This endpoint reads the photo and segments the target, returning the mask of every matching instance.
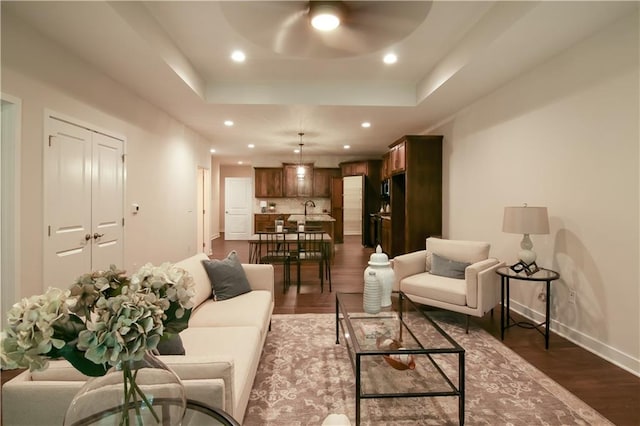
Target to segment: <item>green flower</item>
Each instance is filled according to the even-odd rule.
[[[179,332],[187,327],[195,292],[193,279],[187,272],[168,263],[157,267],[147,263],[129,280],[124,271],[118,269],[113,265],[106,271],[97,271],[80,276],[67,292],[51,288],[45,294],[22,300],[9,311],[8,320],[9,327],[1,334],[0,359],[4,368],[29,367],[32,371],[46,368],[49,358],[64,357],[82,373],[92,376],[103,375],[109,364],[113,366],[123,362],[140,360],[146,351],[155,349],[162,338]]]

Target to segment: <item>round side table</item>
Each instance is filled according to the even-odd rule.
[[[516,272],[508,267],[500,267],[495,271],[501,278],[501,318],[500,320],[501,340],[504,340],[504,330],[513,326],[535,329],[543,335],[545,339],[545,349],[549,349],[550,316],[551,282],[560,278],[559,272],[542,268],[529,276],[524,271]],[[546,282],[546,292],[545,296],[546,304],[545,321],[538,324],[532,322],[524,321],[517,322],[510,316],[510,306],[509,285],[511,279],[532,282]],[[505,292],[506,294],[506,309],[505,306]],[[540,329],[544,325],[544,332]]]

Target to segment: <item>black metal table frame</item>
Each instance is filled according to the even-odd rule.
[[[349,347],[349,339],[344,339],[356,379],[356,425],[360,425],[360,399],[398,398],[451,396],[458,397],[459,424],[464,426],[465,384],[465,350],[456,342],[439,326],[427,315],[421,310],[401,291],[392,292],[398,295],[400,303],[399,302],[398,316],[404,327],[420,345],[422,349],[402,349],[403,354],[425,355],[451,388],[452,391],[399,393],[363,394],[361,387],[361,356],[379,356],[393,354],[397,352],[385,350],[361,352],[357,338],[353,337],[352,341],[354,346],[353,354]],[[404,302],[412,304],[414,309],[420,313],[454,348],[448,349],[432,349],[424,348],[403,319]],[[356,336],[346,309],[340,302],[339,294],[363,294],[361,293],[344,293],[336,292],[336,344],[340,344],[340,327],[351,336]],[[433,358],[431,354],[458,354],[458,387],[453,383]],[[346,331],[340,320],[340,312],[342,312],[344,321],[347,327]]]
[[[505,330],[511,327],[516,326],[524,328],[534,329],[544,336],[545,340],[545,349],[549,349],[550,318],[551,282],[559,278],[559,274],[551,270],[540,268],[553,274],[547,277],[523,276],[516,276],[498,271],[496,271],[501,278],[501,318],[500,322],[501,336],[501,340],[504,340],[504,334]],[[545,320],[540,323],[536,323],[529,321],[517,321],[511,317],[510,310],[510,279],[514,279],[533,282],[546,282],[545,295]],[[505,313],[505,291],[506,293],[506,316]],[[544,332],[540,329],[544,325]]]
[[[212,407],[202,402],[188,399],[185,401],[178,398],[155,398],[152,404],[154,407],[161,408],[163,413],[171,406],[176,406],[180,405],[184,402],[186,402],[186,409],[199,412],[208,417],[215,420],[221,425],[234,426],[240,426],[240,423],[235,420],[232,416],[220,408]],[[93,414],[83,419],[76,421],[72,426],[86,426],[93,425],[106,419],[112,416],[119,416],[122,410],[122,406],[117,406]],[[137,405],[142,407],[144,403],[141,401],[127,403],[128,409],[134,409]],[[166,414],[163,416],[162,425],[166,425]]]

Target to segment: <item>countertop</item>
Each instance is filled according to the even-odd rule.
[[[336,220],[328,214],[309,214],[305,216],[304,214],[291,214],[288,219],[289,222],[333,222]]]

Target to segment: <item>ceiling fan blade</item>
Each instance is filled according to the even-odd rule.
[[[409,35],[424,21],[430,9],[431,1],[355,1],[343,2],[346,10],[343,24],[334,32],[324,33],[314,30],[309,23],[309,1],[237,1],[235,2],[221,2],[221,8],[227,21],[239,34],[254,43],[277,53],[290,56],[321,58],[346,57],[365,54],[380,50],[397,42]]]

